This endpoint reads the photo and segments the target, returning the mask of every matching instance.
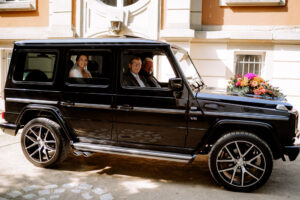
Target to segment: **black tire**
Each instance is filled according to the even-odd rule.
[[[61,162],[68,156],[69,150],[69,145],[66,138],[62,135],[63,133],[59,125],[55,122],[49,119],[45,118],[37,118],[28,122],[25,126],[22,133],[21,140],[21,144],[22,150],[25,156],[30,162],[36,166],[41,167],[53,167]]]
[[[238,131],[236,132],[230,132],[221,137],[213,146],[209,156],[209,168],[211,174],[217,183],[229,190],[241,192],[246,192],[254,190],[265,184],[272,172],[273,164],[273,157],[270,149],[266,142],[249,132]]]

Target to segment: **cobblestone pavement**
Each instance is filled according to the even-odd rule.
[[[87,200],[91,199],[110,200],[124,199],[137,200],[156,200],[199,199],[203,200],[208,199],[220,199],[224,200],[229,199],[241,199],[245,200],[262,199],[266,200],[299,199],[300,195],[300,178],[299,174],[300,164],[300,158],[293,162],[282,162],[281,160],[275,161],[273,172],[269,181],[261,188],[251,193],[244,193],[230,192],[217,185],[210,176],[207,164],[207,156],[198,157],[194,163],[188,164],[138,158],[101,154],[96,154],[87,158],[70,156],[66,161],[54,169],[45,169],[36,167],[27,161],[23,155],[19,142],[20,136],[13,137],[0,132],[0,200],[13,199],[37,199],[41,200],[52,199],[79,199]]]

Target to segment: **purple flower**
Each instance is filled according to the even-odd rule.
[[[247,78],[250,80],[251,80],[255,77],[257,77],[257,75],[253,73],[248,73],[243,76]]]

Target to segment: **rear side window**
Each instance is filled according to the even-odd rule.
[[[68,67],[67,84],[85,85],[94,85],[102,87],[109,87],[111,82],[112,72],[112,53],[109,51],[102,50],[104,51],[70,51],[69,55],[68,64],[67,62]]]
[[[41,52],[19,52],[13,78],[16,81],[40,82],[52,82],[54,77],[54,73],[55,65],[57,58],[57,53]]]

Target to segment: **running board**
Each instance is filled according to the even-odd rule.
[[[193,159],[194,159],[194,156],[186,154],[164,152],[149,150],[130,148],[116,146],[106,145],[96,144],[77,142],[79,143],[73,143],[73,148],[80,151],[87,152],[93,152],[106,153],[122,155],[133,156],[137,157],[150,158],[175,161],[187,163]]]

